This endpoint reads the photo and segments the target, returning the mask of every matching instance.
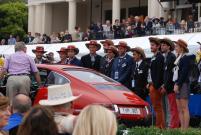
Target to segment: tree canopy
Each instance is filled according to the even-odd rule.
[[[25,0],[1,0],[0,9],[0,38],[7,38],[10,34],[15,35],[19,35],[21,38],[25,34],[27,30],[28,20],[28,7],[27,9],[26,4],[27,3],[21,2]]]

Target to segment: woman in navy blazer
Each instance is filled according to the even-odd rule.
[[[190,68],[190,56],[186,55],[189,51],[187,47],[187,43],[184,41],[180,39],[176,42],[175,50],[177,54],[177,60],[176,58],[175,65],[176,65],[174,69],[173,81],[175,81],[174,90],[176,94],[176,99],[179,115],[181,127],[181,129],[187,129],[189,126],[189,122],[190,118],[188,105],[190,93],[190,89],[188,76]]]

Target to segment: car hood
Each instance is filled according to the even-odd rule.
[[[100,92],[108,98],[110,99],[110,100],[113,104],[124,105],[131,105],[144,106],[148,105],[148,103],[143,100],[139,97],[130,91],[124,90],[99,90],[99,92]]]

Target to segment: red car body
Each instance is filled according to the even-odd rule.
[[[148,103],[143,100],[133,93],[121,84],[102,74],[93,70],[81,67],[62,65],[47,65],[41,64],[37,66],[40,72],[41,78],[42,78],[44,87],[39,88],[35,97],[34,104],[38,104],[41,99],[47,99],[47,86],[52,85],[67,83],[70,83],[72,89],[73,95],[77,96],[81,95],[79,99],[78,99],[73,102],[73,106],[74,114],[78,114],[84,107],[90,104],[97,104],[102,105],[108,108],[113,111],[116,115],[118,119],[123,120],[129,120],[134,121],[147,119],[151,115]],[[49,77],[53,75],[51,74],[55,74],[55,77]],[[47,71],[47,74],[43,73]],[[66,83],[65,79],[68,81]],[[64,79],[57,79],[62,78]]]

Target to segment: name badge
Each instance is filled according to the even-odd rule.
[[[122,68],[126,66],[126,63],[124,63],[123,65],[122,63]]]
[[[144,71],[140,70],[139,69],[138,74],[142,74],[143,72]]]
[[[153,61],[156,59],[156,58],[155,57],[150,60]]]
[[[135,86],[135,80],[132,80],[132,88],[136,87]]]
[[[114,80],[115,78],[115,80],[119,79],[119,72],[115,72]]]

